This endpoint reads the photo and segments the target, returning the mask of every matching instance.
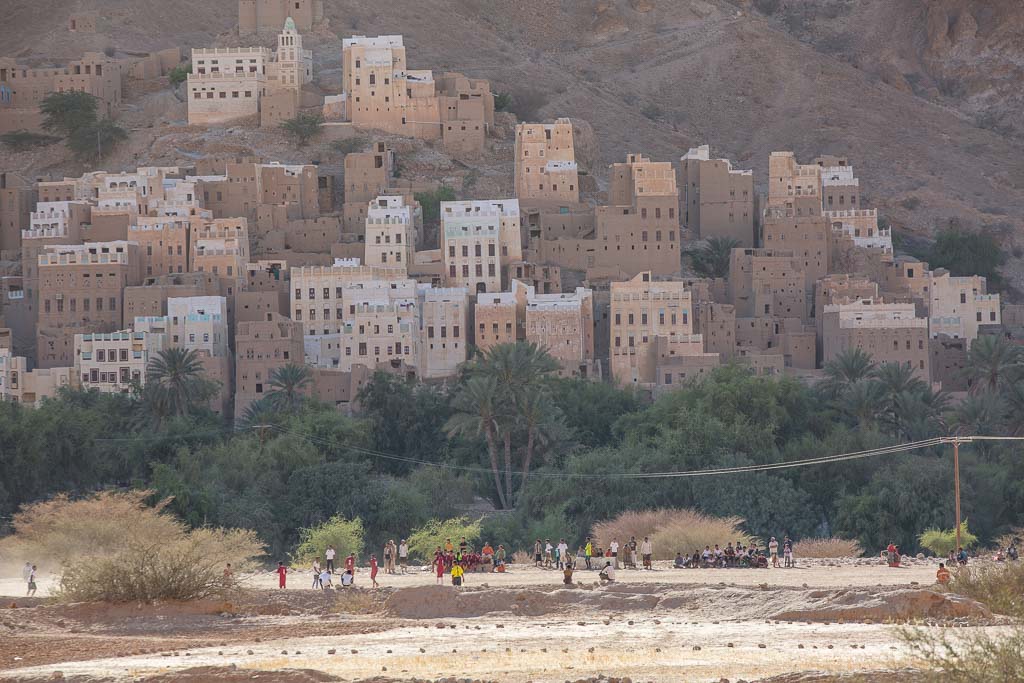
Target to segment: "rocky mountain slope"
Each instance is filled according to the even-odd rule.
[[[657,159],[676,159],[691,146],[707,143],[742,167],[753,167],[763,181],[770,151],[793,148],[803,160],[821,153],[847,154],[856,166],[867,202],[880,207],[897,226],[924,235],[951,220],[1001,231],[1009,239],[1024,235],[1024,9],[1020,0],[507,0],[394,0],[386,5],[368,0],[326,0],[328,24],[307,40],[314,50],[320,84],[326,91],[340,86],[340,37],[354,34],[403,33],[413,68],[453,69],[492,80],[495,90],[513,94],[516,112],[528,118],[579,117],[592,123],[600,147],[594,150],[599,181],[603,182],[602,166],[639,150]],[[190,46],[237,43],[235,0],[6,0],[6,20],[0,27],[0,54],[53,59],[72,57],[83,49],[147,50],[178,44]],[[70,37],[64,26],[71,11],[100,10],[100,35]],[[140,146],[129,158],[145,162],[150,150]]]

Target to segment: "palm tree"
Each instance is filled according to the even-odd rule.
[[[248,427],[253,427],[257,425],[265,425],[273,419],[277,412],[271,400],[266,397],[250,402],[246,408],[241,418],[239,426]]]
[[[275,408],[283,412],[294,413],[300,409],[306,398],[305,391],[312,382],[312,373],[308,366],[294,363],[290,363],[284,366],[277,368],[271,373],[269,383],[270,391],[265,396]]]
[[[720,278],[728,277],[729,273],[732,250],[741,246],[741,242],[729,237],[710,237],[702,248],[691,250],[690,254],[694,269],[701,277]]]
[[[562,414],[548,393],[543,391],[533,391],[522,396],[517,403],[517,410],[520,422],[527,434],[521,469],[522,477],[517,498],[521,497],[526,485],[536,445],[546,446],[566,430]]]
[[[471,438],[481,436],[485,439],[499,503],[503,509],[507,509],[510,502],[506,495],[506,488],[503,484],[498,457],[498,436],[501,429],[501,396],[498,383],[493,377],[477,376],[467,380],[456,394],[452,403],[455,412],[445,425],[445,429],[449,436],[458,435]]]
[[[159,422],[162,418],[172,416],[183,416],[209,400],[215,391],[215,385],[204,377],[204,367],[196,350],[173,347],[159,352],[157,356],[150,361],[147,370],[146,385],[142,392],[143,399]]]
[[[876,423],[879,407],[880,389],[878,384],[869,380],[863,379],[849,384],[841,396],[839,407],[856,425],[862,428],[870,427]]]
[[[892,428],[892,434],[899,435],[904,431],[902,425],[909,416],[908,411],[915,397],[919,397],[928,390],[927,384],[917,376],[912,366],[896,363],[884,363],[872,373],[872,381],[878,385],[881,413]]]
[[[1006,382],[1001,393],[1003,400],[1003,414],[1002,418],[1004,430],[1011,436],[1019,436],[1024,434],[1024,380],[1018,379]]]
[[[1009,377],[1010,372],[1021,364],[1021,351],[1000,335],[983,335],[974,340],[969,351],[964,373],[968,380],[971,392],[993,391],[1000,387]]]
[[[1003,411],[998,395],[988,392],[971,395],[957,406],[954,417],[955,422],[961,429],[962,433],[973,435],[992,435],[997,432],[999,426],[1002,421]]]
[[[822,383],[822,387],[826,394],[834,398],[841,396],[850,387],[855,384],[871,377],[877,368],[870,355],[860,348],[846,349],[824,365],[825,378]]]

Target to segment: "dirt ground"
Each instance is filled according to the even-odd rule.
[[[897,669],[911,664],[897,634],[909,621],[927,628],[961,629],[955,633],[1001,628],[984,606],[933,589],[934,563],[918,561],[893,570],[872,560],[807,561],[794,570],[676,570],[661,564],[653,571],[620,571],[615,586],[595,586],[596,573],[576,572],[577,585],[564,588],[559,572],[517,566],[504,575],[469,574],[466,588],[436,587],[428,571],[378,577],[381,589],[367,591],[368,575],[360,571],[354,591],[311,591],[308,572],[293,573],[287,590],[277,590],[275,575],[249,576],[246,587],[226,599],[153,606],[131,605],[53,604],[44,598],[23,599],[18,579],[0,581],[0,654],[0,680],[153,681],[248,680],[255,676],[274,681],[396,681],[456,679],[508,681],[587,681],[600,676],[651,682],[751,680],[806,671],[834,674]],[[53,580],[44,574],[41,589],[50,590]]]

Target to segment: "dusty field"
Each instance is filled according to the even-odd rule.
[[[296,681],[437,679],[449,677],[504,681],[576,681],[603,675],[642,681],[755,679],[801,671],[843,672],[898,668],[910,664],[897,636],[898,622],[914,621],[928,628],[1000,628],[984,606],[932,591],[933,563],[919,561],[904,569],[889,569],[870,561],[809,561],[794,570],[692,570],[620,571],[617,586],[594,587],[595,573],[578,572],[579,585],[564,589],[556,572],[519,567],[505,575],[471,575],[464,591],[436,586],[428,573],[380,577],[381,590],[310,591],[306,573],[293,574],[288,591],[277,591],[271,574],[251,577],[248,587],[226,600],[184,605],[138,606],[48,605],[41,599],[4,598],[0,618],[0,680],[51,680],[57,671],[67,680],[152,680],[157,681],[248,680],[259,671],[263,679]],[[20,586],[17,580],[0,583],[0,592],[10,594]],[[365,571],[357,577],[357,584],[369,583]]]

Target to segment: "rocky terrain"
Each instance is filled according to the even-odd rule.
[[[491,80],[496,91],[510,93],[520,118],[543,119],[566,115],[591,122],[597,143],[592,152],[598,184],[604,181],[603,166],[637,150],[659,159],[673,159],[701,142],[757,173],[762,185],[770,151],[793,148],[803,160],[821,153],[847,154],[856,166],[868,204],[877,206],[899,229],[924,236],[952,220],[997,231],[1007,244],[1024,240],[1024,108],[1024,4],[1014,0],[586,0],[577,3],[548,0],[395,0],[386,6],[366,0],[326,1],[327,22],[306,40],[314,51],[318,83],[326,93],[340,88],[340,37],[353,34],[404,33],[411,67],[458,70]],[[84,49],[112,48],[124,54],[177,45],[237,44],[235,0],[77,0],[8,0],[0,30],[0,52],[40,63],[74,57]],[[172,136],[197,153],[233,146],[293,160],[317,160],[323,150],[290,150],[276,135],[246,131],[235,141],[185,128],[181,94],[147,89],[131,94],[125,120],[133,131],[131,145],[108,163],[113,166],[172,161],[179,145],[158,144],[161,136]],[[79,170],[56,150],[42,154],[0,156],[0,170],[61,173]],[[100,9],[99,34],[69,37],[65,24],[71,12]],[[483,176],[504,174],[511,166],[498,147],[493,158],[460,166],[463,170],[480,164]],[[439,167],[451,163],[435,153]],[[1010,275],[1023,269],[1013,260]]]

